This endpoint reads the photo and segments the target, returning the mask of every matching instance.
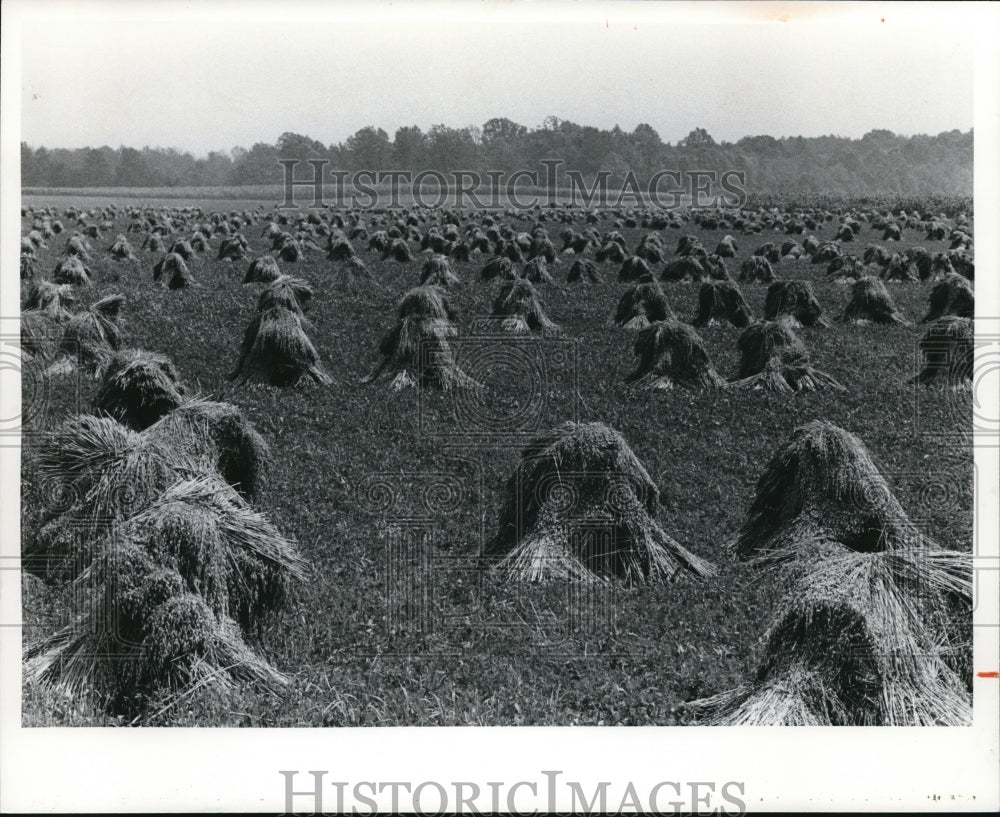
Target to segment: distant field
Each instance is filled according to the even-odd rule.
[[[224,187],[219,186],[203,187],[198,186],[180,187],[169,186],[161,187],[87,187],[73,188],[51,187],[26,187],[22,189],[22,200],[29,201],[36,197],[48,200],[55,198],[91,198],[106,202],[107,199],[146,199],[174,201],[178,199],[203,200],[233,199],[251,201],[263,201],[273,199],[281,195],[283,191],[280,185],[256,185]]]
[[[519,444],[470,446],[452,394],[390,391],[386,382],[363,385],[402,294],[418,283],[422,256],[407,264],[381,260],[354,242],[372,275],[346,285],[342,268],[315,250],[282,270],[304,278],[314,289],[309,333],[334,384],[282,390],[237,387],[228,379],[261,286],[241,284],[248,262],[217,261],[213,250],[190,264],[198,288],[171,292],[152,283],[153,255],[139,250],[141,236],[130,237],[140,260],[117,264],[105,253],[112,237],[129,223],[120,216],[106,239],[95,240],[94,285],[79,294],[83,305],[116,291],[125,294],[127,344],[169,355],[192,390],[239,405],[270,444],[274,460],[263,509],[283,533],[295,538],[315,576],[262,634],[263,653],[294,682],[281,698],[247,691],[238,705],[219,709],[193,699],[155,722],[161,725],[274,727],[384,725],[667,725],[687,723],[677,704],[731,688],[747,678],[786,585],[727,559],[723,546],[742,522],[761,470],[798,424],[827,418],[860,437],[881,467],[905,510],[943,546],[969,551],[972,543],[972,454],[963,438],[971,413],[968,393],[918,393],[911,383],[922,326],[840,326],[799,331],[817,365],[849,389],[786,395],[725,390],[638,392],[624,390],[622,380],[634,367],[634,333],[608,324],[624,286],[617,281],[618,264],[601,264],[602,283],[566,284],[571,257],[564,255],[553,273],[557,283],[538,286],[546,310],[575,354],[573,377],[550,385],[542,426],[573,417],[606,422],[622,433],[661,491],[660,525],[686,548],[720,565],[720,577],[701,583],[683,577],[669,586],[612,589],[614,616],[590,632],[567,626],[565,587],[503,584],[473,568],[482,539],[495,529],[504,485],[518,458]],[[386,618],[389,563],[386,524],[357,491],[372,474],[386,474],[417,498],[432,474],[453,473],[469,492],[467,502],[440,519],[433,550],[432,628],[423,634],[392,632]],[[191,204],[228,211],[267,202],[267,192],[214,188],[181,190],[24,192],[24,206]],[[39,433],[94,400],[95,380],[67,378],[48,384],[48,410],[30,421],[25,435],[23,536],[31,537],[43,499],[31,462]],[[102,725],[115,722],[82,699],[66,701],[30,685],[24,692],[26,725]],[[459,311],[459,347],[479,317],[489,314],[498,284],[478,280],[485,256],[453,265],[462,282],[450,295]],[[848,291],[807,260],[784,260],[776,268],[783,278],[811,281],[828,315],[841,311]],[[700,330],[717,369],[727,380],[736,377],[738,330],[726,324]],[[889,284],[898,308],[914,323],[925,314],[931,283]],[[698,284],[665,283],[664,290],[679,319],[690,320],[695,312]],[[44,599],[26,611],[26,637],[50,630],[59,605]],[[663,230],[666,251],[672,254],[680,233],[693,232],[711,250],[729,230]],[[783,235],[737,236],[740,256],[727,262],[732,273],[757,246]],[[40,253],[39,270],[49,274],[67,239],[64,233]],[[514,366],[497,375],[513,400],[526,392]],[[948,248],[909,229],[894,250],[921,244],[933,252]],[[245,230],[254,257],[270,250],[258,222]],[[755,314],[760,316],[767,285],[741,285]],[[852,252],[880,238],[867,226]],[[647,230],[622,228],[630,249]],[[829,222],[816,233],[823,241],[833,237]],[[614,227],[610,215],[597,224],[602,233]],[[527,218],[511,222],[525,231],[535,223]],[[555,240],[561,225],[546,223]]]
[[[240,210],[271,209],[281,202],[277,199],[264,196],[255,198],[244,192],[243,198],[223,198],[211,194],[218,188],[197,188],[184,191],[185,195],[171,195],[172,189],[158,188],[146,190],[129,190],[127,195],[109,192],[96,192],[90,188],[73,191],[59,190],[43,193],[23,193],[22,198],[22,207],[48,207],[65,208],[73,206],[86,209],[107,206],[112,203],[123,208],[136,207],[196,207],[210,209]]]
[[[285,203],[285,189],[281,184],[225,187],[83,188],[23,188],[22,201],[23,206],[98,207],[118,201],[130,206],[160,206],[241,209],[272,208]],[[370,194],[347,186],[340,194],[333,186],[325,186],[323,202],[335,207],[340,200],[347,206],[354,200],[362,207],[370,206]],[[404,187],[399,189],[394,198],[389,185],[375,185],[379,206],[415,207],[418,203],[412,192]],[[520,203],[538,201],[543,207],[551,200],[547,188],[518,185],[515,195]],[[489,208],[505,209],[515,205],[501,189],[495,198],[488,189],[475,191],[479,201]],[[452,193],[439,204],[434,186],[422,187],[422,200],[427,206],[456,206],[456,194]],[[293,202],[304,211],[315,201],[312,187],[300,186],[295,188]],[[553,199],[559,204],[572,203],[574,194],[579,198],[579,192],[568,187],[556,188]],[[462,207],[471,209],[476,204],[471,195],[462,196]],[[607,194],[612,203],[616,201],[620,191],[610,189]],[[625,204],[635,204],[634,200],[625,199]],[[663,201],[669,200],[663,191]]]

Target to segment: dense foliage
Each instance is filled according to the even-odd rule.
[[[629,133],[617,127],[605,130],[548,117],[540,127],[532,129],[503,118],[493,118],[480,127],[453,128],[438,124],[425,131],[416,126],[399,127],[392,138],[381,128],[365,127],[340,144],[326,146],[307,136],[286,131],[274,144],[261,143],[199,157],[172,148],[144,147],[57,149],[21,145],[22,185],[29,187],[161,187],[239,185],[279,183],[284,179],[280,159],[325,159],[336,169],[479,171],[539,170],[541,160],[561,160],[558,183],[565,184],[567,170],[591,181],[598,172],[609,173],[609,184],[622,183],[630,170],[642,186],[659,171],[745,171],[747,191],[762,195],[784,196],[806,194],[972,195],[973,180],[973,133],[954,130],[936,135],[899,136],[887,130],[873,130],[857,140],[838,136],[776,138],[764,135],[744,137],[736,142],[717,142],[700,127],[676,144],[665,143],[651,126],[642,123]]]

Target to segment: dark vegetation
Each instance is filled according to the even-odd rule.
[[[652,127],[641,123],[631,133],[618,128],[604,130],[550,117],[534,129],[503,118],[491,119],[480,128],[453,128],[438,124],[425,131],[415,125],[398,128],[392,139],[382,128],[364,127],[341,144],[325,145],[305,135],[286,132],[275,142],[211,152],[202,158],[176,149],[99,146],[71,150],[21,145],[22,184],[27,187],[199,187],[282,183],[284,171],[278,160],[327,159],[331,168],[346,170],[463,170],[495,171],[542,170],[539,161],[555,157],[563,161],[556,183],[564,188],[568,171],[579,173],[591,186],[597,172],[607,170],[610,189],[620,189],[629,171],[645,191],[649,178],[663,170],[745,171],[747,188],[757,194],[781,197],[781,206],[791,203],[790,198],[826,194],[911,197],[926,205],[928,197],[969,196],[972,192],[973,132],[948,131],[935,135],[899,136],[887,130],[874,130],[857,139],[834,136],[773,138],[769,136],[747,136],[735,142],[717,142],[700,127],[676,144],[664,143]],[[299,172],[312,172],[306,165]]]

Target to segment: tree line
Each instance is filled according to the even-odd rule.
[[[934,135],[899,136],[888,130],[874,130],[857,139],[836,136],[796,137],[747,136],[735,142],[718,142],[700,127],[675,144],[664,142],[651,126],[642,123],[629,133],[616,126],[608,131],[548,116],[540,127],[530,128],[505,118],[493,118],[480,127],[456,128],[438,124],[425,131],[416,126],[399,127],[391,139],[382,128],[364,127],[340,144],[325,145],[305,135],[285,131],[274,144],[262,143],[198,156],[172,148],[141,147],[58,149],[20,144],[23,187],[172,187],[280,184],[284,178],[280,160],[326,159],[330,168],[345,170],[435,170],[446,173],[462,170],[511,174],[519,170],[536,170],[545,159],[563,162],[558,172],[576,171],[589,180],[604,171],[611,185],[622,182],[630,172],[642,183],[663,170],[686,172],[696,170],[746,172],[746,188],[760,194],[937,195],[972,196],[973,184],[973,131],[954,130]]]

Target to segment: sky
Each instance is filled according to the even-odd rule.
[[[34,147],[147,146],[172,147],[198,154],[276,140],[284,130],[305,134],[325,144],[339,143],[367,124],[383,128],[391,138],[398,126],[479,125],[498,115],[537,128],[548,115],[602,128],[651,125],[665,141],[675,142],[702,126],[719,141],[734,141],[746,135],[858,137],[877,127],[908,135],[971,128],[973,120],[973,52],[970,28],[939,9],[929,20],[909,17],[893,4],[843,5],[823,14],[824,4],[776,5],[769,14],[737,5],[700,14],[701,22],[691,23],[687,4],[566,5],[490,3],[462,7],[401,4],[358,6],[199,3],[196,8],[187,3],[40,4],[51,19],[23,24],[21,43],[21,139]]]

